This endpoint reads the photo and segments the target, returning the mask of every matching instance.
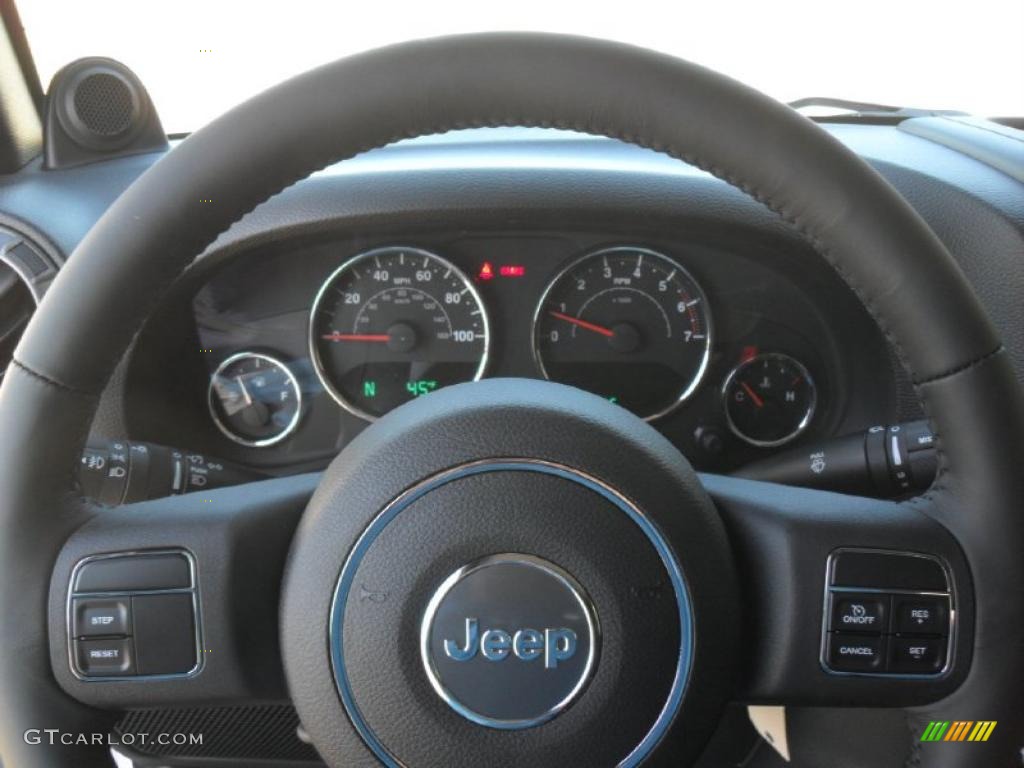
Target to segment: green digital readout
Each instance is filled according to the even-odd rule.
[[[417,397],[428,394],[436,389],[438,385],[437,380],[424,380],[411,380],[406,382],[406,388],[408,392]]]

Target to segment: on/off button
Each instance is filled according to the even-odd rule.
[[[832,627],[833,631],[852,632],[879,633],[885,632],[888,613],[888,597],[869,594],[843,594],[833,595]]]

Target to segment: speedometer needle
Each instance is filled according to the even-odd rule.
[[[742,387],[751,398],[757,408],[762,408],[764,405],[764,400],[745,382],[741,382]]]
[[[549,311],[549,314],[554,317],[565,321],[580,327],[610,338],[615,335],[614,331],[608,328],[568,315],[555,311]]]
[[[385,343],[390,340],[389,334],[352,334],[332,333],[322,335],[322,339],[330,341],[351,341],[364,342]]]

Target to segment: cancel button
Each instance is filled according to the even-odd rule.
[[[883,644],[884,637],[841,633],[830,633],[829,638],[829,666],[835,671],[866,672],[878,671],[882,668],[884,655]]]
[[[854,594],[840,593],[833,596],[832,630],[842,632],[858,632],[881,633],[886,630],[888,607],[888,597],[869,594]]]

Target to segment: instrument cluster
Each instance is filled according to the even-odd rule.
[[[358,431],[395,408],[449,386],[493,376],[545,378],[596,394],[655,424],[699,466],[713,466],[797,441],[808,432],[829,433],[844,415],[841,358],[820,301],[771,264],[748,256],[701,246],[604,238],[474,236],[463,234],[455,240],[329,243],[237,255],[206,276],[192,298],[192,316],[207,373],[203,385],[208,420],[222,444],[207,443],[208,449],[224,451],[231,443],[250,463],[285,464],[334,455]]]

